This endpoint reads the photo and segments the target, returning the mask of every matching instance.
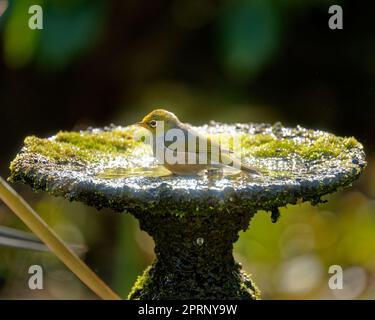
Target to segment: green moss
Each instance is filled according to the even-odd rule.
[[[88,150],[82,149],[68,143],[62,142],[56,142],[52,140],[38,138],[34,136],[29,136],[24,141],[26,151],[32,153],[37,154],[56,160],[63,162],[66,161],[85,161],[92,160],[92,154]]]
[[[94,162],[100,159],[107,158],[113,155],[125,154],[143,143],[134,139],[134,129],[117,127],[110,130],[98,130],[75,132],[71,132],[61,131],[51,139],[43,139],[32,136],[25,139],[25,146],[29,152],[36,153],[61,162],[71,161]],[[350,138],[338,137],[331,134],[322,132],[318,135],[312,131],[302,138],[298,139],[298,135],[293,139],[286,139],[273,134],[264,133],[250,134],[240,134],[242,156],[263,157],[286,157],[292,155],[296,155],[309,160],[318,159],[322,157],[336,157],[340,156],[344,159],[347,155],[347,151],[361,146],[355,138],[351,137]],[[233,147],[233,137],[225,134],[220,134],[213,137]]]
[[[358,141],[353,137],[348,137],[350,138],[344,138],[344,146],[348,149],[357,148],[359,148],[357,147],[362,148],[362,147]]]
[[[310,139],[306,138],[297,139],[290,139],[280,138],[266,134],[244,135],[242,137],[242,144],[243,156],[264,157],[285,157],[293,155],[297,155],[304,159],[313,160],[325,157],[336,157],[341,156],[342,159],[346,159],[348,150],[355,148],[361,148],[360,143],[353,137],[340,137],[327,133],[322,133],[322,135],[318,137]]]
[[[133,138],[133,134],[128,130],[124,130],[116,129],[109,131],[87,132],[59,132],[56,136],[56,142],[61,142],[70,144],[75,146],[81,149],[85,149],[99,151],[107,153],[123,152],[127,150],[128,148],[133,147],[135,143]]]
[[[88,162],[95,162],[100,159],[107,158],[112,155],[125,153],[140,143],[133,139],[134,132],[128,129],[114,129],[110,131],[103,131],[99,130],[95,131],[69,132],[60,131],[57,135],[50,139],[43,139],[33,136],[25,138],[25,147],[28,152],[41,155],[52,159],[59,162],[73,161]]]
[[[143,274],[142,275],[137,277],[137,279],[132,288],[128,296],[128,299],[131,299],[133,296],[133,300],[139,299],[139,297],[148,280],[149,280],[149,273],[151,269],[152,265],[150,265],[145,269]]]

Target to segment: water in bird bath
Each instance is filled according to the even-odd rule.
[[[149,177],[172,178],[177,176],[172,173],[163,166],[161,165],[151,165],[153,166],[141,167],[132,167],[128,168],[120,167],[109,167],[100,172],[96,176],[97,178],[106,179],[123,179],[133,177]],[[245,179],[250,181],[254,179],[252,175],[242,172],[238,169],[230,167],[221,168],[205,169],[201,171],[196,175],[192,175],[189,177],[194,177],[198,179],[207,179],[216,180],[225,178],[229,178],[233,180],[238,179]]]
[[[122,179],[132,177],[165,177],[170,176],[173,174],[162,166],[158,165],[157,166],[145,167],[124,168],[122,167],[107,168],[100,172],[96,176],[97,178],[108,179]]]

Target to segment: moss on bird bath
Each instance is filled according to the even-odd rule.
[[[25,145],[12,163],[10,180],[26,183],[36,190],[44,190],[55,196],[62,196],[72,201],[80,201],[100,209],[104,207],[133,214],[140,222],[140,227],[151,235],[155,241],[156,259],[135,284],[129,298],[140,299],[196,298],[201,299],[255,299],[259,297],[258,291],[250,278],[233,259],[232,250],[240,230],[246,230],[253,215],[259,210],[271,211],[273,220],[278,219],[278,208],[299,201],[309,201],[313,204],[318,204],[323,196],[349,186],[362,172],[366,164],[362,145],[353,138],[338,137],[326,132],[306,129],[301,127],[287,128],[279,124],[237,124],[231,125],[212,123],[196,129],[215,138],[228,139],[236,135],[241,140],[242,160],[262,170],[263,176],[253,177],[243,174],[231,174],[214,177],[204,175],[193,177],[174,176],[157,164],[148,147],[133,136],[137,133],[135,127],[113,127],[76,132],[61,132],[47,139],[29,137],[25,139]]]

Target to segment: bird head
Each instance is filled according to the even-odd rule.
[[[167,131],[170,129],[178,127],[179,123],[180,123],[177,117],[171,112],[167,111],[163,109],[156,109],[151,112],[144,117],[142,121],[136,124],[144,128],[145,128],[154,134],[156,131],[157,126],[160,125],[160,121],[164,123],[164,130]]]

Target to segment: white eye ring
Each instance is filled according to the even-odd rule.
[[[151,120],[153,121],[150,121],[149,125],[154,128],[157,126],[157,122],[155,120]]]

